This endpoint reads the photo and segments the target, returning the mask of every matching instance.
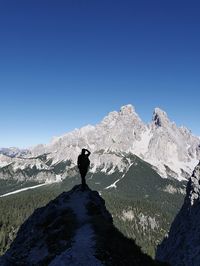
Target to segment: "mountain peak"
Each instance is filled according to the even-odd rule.
[[[155,125],[160,127],[161,126],[165,127],[167,125],[171,122],[170,121],[168,117],[166,112],[161,109],[157,107],[158,108],[155,108],[153,113],[153,117],[152,119]]]
[[[124,115],[124,114],[127,115],[125,114],[130,114],[135,113],[135,108],[130,104],[129,104],[122,106],[120,109],[120,113]]]

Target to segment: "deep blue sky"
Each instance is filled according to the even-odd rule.
[[[130,103],[134,105],[138,113],[145,122],[150,121],[154,107],[159,106],[167,112],[170,118],[179,125],[184,124],[196,134],[200,135],[200,105],[200,1],[168,0],[149,1],[85,0],[80,1],[72,0],[23,0],[1,0],[0,5],[0,94],[1,98],[0,107],[0,147],[16,146],[24,147],[40,143],[47,143],[52,136],[59,135],[86,124],[94,124],[100,121],[109,111],[119,110],[120,106]]]

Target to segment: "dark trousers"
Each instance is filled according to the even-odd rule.
[[[87,169],[85,169],[79,168],[80,173],[81,177],[82,185],[84,188],[86,186],[86,182],[85,178],[87,173]]]

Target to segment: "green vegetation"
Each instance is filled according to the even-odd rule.
[[[28,187],[37,185],[39,184],[38,182],[30,181],[25,181],[21,182],[16,180],[8,179],[10,180],[1,180],[0,178],[0,195],[6,194],[6,193],[14,191],[20,189]]]
[[[137,245],[141,246],[143,251],[144,252],[154,257],[155,253],[155,249],[158,243],[162,241],[163,237],[169,228],[170,224],[174,217],[172,214],[161,209],[159,209],[151,203],[139,200],[135,201],[129,199],[121,198],[116,194],[110,193],[105,193],[101,195],[105,200],[107,209],[112,213],[114,223],[117,228],[127,237],[135,240]]]
[[[156,265],[165,265],[165,264],[157,262],[142,252],[139,246],[137,246],[133,240],[127,237],[123,234],[115,227],[113,227],[108,216],[106,220],[102,215],[101,212],[93,201],[93,204],[89,203],[87,207],[88,211],[88,214],[91,215],[91,221],[94,229],[96,233],[96,249],[97,247],[96,257],[100,260],[106,265],[109,266],[113,265],[120,266],[142,266],[147,265],[151,266]]]
[[[76,216],[72,209],[67,207],[65,208],[61,205],[59,198],[56,198],[45,206],[45,207],[37,209],[24,224],[20,227],[19,232],[17,236],[10,252],[11,261],[15,260],[21,264],[19,265],[28,265],[26,254],[31,250],[48,250],[48,253],[44,252],[41,258],[39,263],[34,263],[34,265],[49,265],[53,258],[62,253],[66,249],[71,247],[72,239],[74,235],[77,228],[77,221]],[[39,196],[39,200],[43,201],[40,204],[44,205],[46,203],[44,197]],[[31,201],[38,205],[38,201],[35,202],[35,196],[31,194]],[[63,197],[63,201],[67,202],[69,197]],[[48,193],[48,197],[56,196],[54,194]],[[29,211],[32,207],[34,208],[36,206],[29,206]],[[31,238],[27,238],[27,232]],[[21,217],[19,217],[17,222],[19,222]]]
[[[99,171],[94,174],[89,173],[87,177],[87,183],[91,189],[100,191],[102,196],[105,200],[107,208],[112,215],[115,225],[126,237],[135,239],[137,245],[141,247],[144,252],[154,257],[156,247],[166,234],[175,216],[182,204],[184,195],[177,193],[171,194],[165,191],[168,185],[172,186],[176,189],[183,189],[185,184],[175,180],[163,179],[151,168],[151,166],[135,156],[131,156],[131,160],[133,164],[121,180],[117,184],[117,188],[105,189],[108,186],[122,177],[123,173],[115,170],[115,174],[108,175]],[[0,254],[3,254],[9,246],[16,234],[19,227],[30,215],[36,208],[43,206],[62,192],[70,190],[75,185],[80,183],[80,176],[68,176],[63,182],[52,184],[0,199]],[[0,193],[2,194],[12,190],[18,189],[27,184],[30,186],[30,183],[22,183],[14,181],[6,181],[0,180]],[[56,169],[58,172],[63,171],[65,165],[59,164]]]
[[[50,199],[52,199],[59,194],[57,190],[46,188],[38,188],[38,189],[26,191],[22,193],[17,194],[6,197],[0,198],[0,256],[4,253],[10,245],[14,238],[20,226],[32,213],[36,208],[43,206],[48,203]]]

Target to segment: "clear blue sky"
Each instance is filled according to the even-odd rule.
[[[160,107],[166,111],[171,119],[179,125],[185,125],[192,130],[194,134],[200,135],[200,105],[200,1],[170,0],[122,1],[98,0],[23,0],[1,0],[0,5],[0,136],[0,147],[18,146],[24,147],[40,143],[47,143],[52,136],[59,135],[87,124],[94,124],[98,122],[110,111],[119,109],[122,105],[130,103],[134,105],[138,113],[145,122],[150,121],[154,107]]]

